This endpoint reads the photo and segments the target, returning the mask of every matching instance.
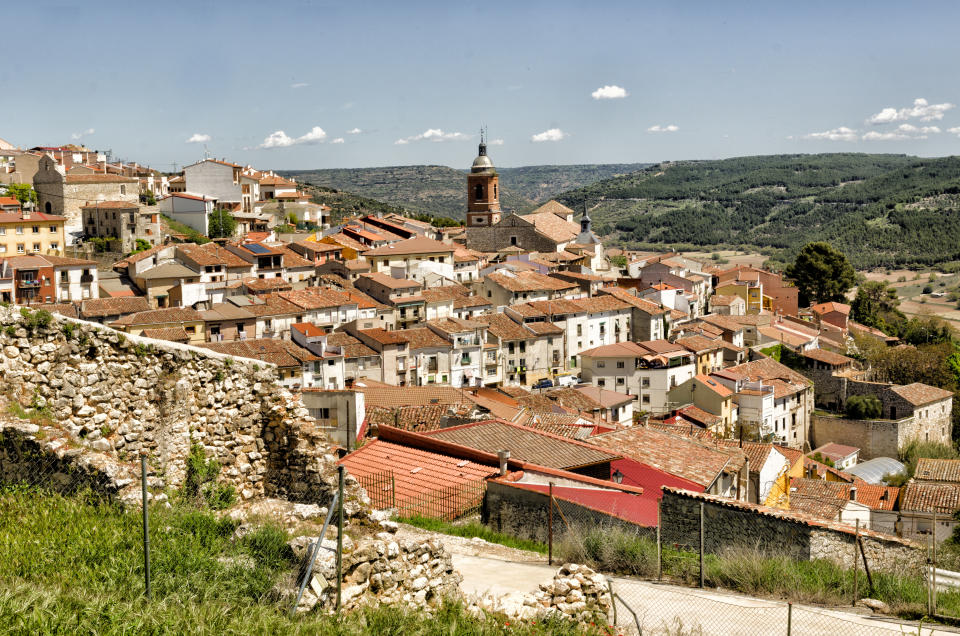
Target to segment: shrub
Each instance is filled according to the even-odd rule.
[[[847,399],[845,407],[845,412],[846,416],[852,419],[874,419],[879,418],[882,414],[882,404],[880,400],[873,396],[858,396],[854,395]]]
[[[236,501],[236,489],[231,484],[221,484],[217,483],[221,468],[220,463],[213,459],[207,460],[203,445],[193,442],[187,460],[187,472],[183,487],[183,494],[185,498],[196,503],[205,505],[216,510],[228,508]]]
[[[924,294],[928,294],[932,293],[933,289],[931,285],[928,285],[924,286],[921,293]]]
[[[43,309],[32,311],[25,307],[20,310],[21,315],[24,319],[22,324],[28,331],[33,332],[40,328],[49,326],[52,321],[53,317],[49,311]]]

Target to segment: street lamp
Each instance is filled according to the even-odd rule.
[[[619,469],[615,469],[611,476],[613,481],[618,484],[622,484],[623,479],[624,475]]]

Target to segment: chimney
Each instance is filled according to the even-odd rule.
[[[849,497],[850,501],[857,501],[856,497],[857,491],[857,486],[853,486],[850,488],[850,492]]]
[[[510,457],[510,450],[501,450],[497,453],[499,462],[500,470],[500,475],[502,476],[506,475],[508,468],[508,461]]]

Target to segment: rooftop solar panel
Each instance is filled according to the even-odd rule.
[[[266,254],[270,253],[270,250],[258,244],[249,244],[245,245],[246,249],[255,254]]]

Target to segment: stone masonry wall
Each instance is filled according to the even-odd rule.
[[[688,494],[665,488],[661,505],[661,533],[663,544],[684,546],[696,550],[699,546],[699,525],[700,503],[704,505],[704,552],[719,554],[728,549],[759,550],[772,556],[787,556],[797,560],[828,559],[844,567],[851,567],[853,562],[854,528],[751,504],[721,501],[693,493]],[[923,548],[893,536],[869,531],[860,531],[871,570],[917,573],[924,556]]]
[[[497,531],[546,543],[549,535],[548,503],[549,495],[540,492],[489,481],[482,510],[484,523]],[[555,498],[558,508],[554,509],[553,527],[554,539],[557,540],[568,531],[567,523],[587,529],[593,527],[610,528],[614,526],[635,534],[653,538],[656,529],[637,525],[624,520],[568,501]]]
[[[877,457],[897,457],[900,437],[900,428],[905,427],[911,418],[900,420],[854,420],[841,417],[825,415],[813,415],[811,419],[812,437],[811,447],[815,448],[830,442],[852,446],[860,449],[860,462]]]
[[[704,500],[704,548],[707,553],[718,554],[730,549],[760,550],[778,556],[787,556],[796,560],[806,560],[810,558],[810,531],[801,524],[788,523],[758,514],[752,510],[729,509]],[[699,520],[701,500],[678,495],[665,489],[661,505],[661,539],[664,545],[675,545],[693,550],[699,550]]]
[[[231,358],[195,347],[122,334],[100,325],[54,317],[48,325],[31,324],[31,318],[15,307],[0,307],[0,393],[26,407],[46,410],[53,426],[76,448],[109,456],[120,461],[131,461],[146,452],[162,487],[178,487],[186,475],[186,458],[194,441],[222,465],[221,478],[234,484],[243,499],[266,495],[320,503],[331,495],[336,482],[335,458],[328,454],[329,445],[297,398],[277,384],[275,367],[261,362]]]

